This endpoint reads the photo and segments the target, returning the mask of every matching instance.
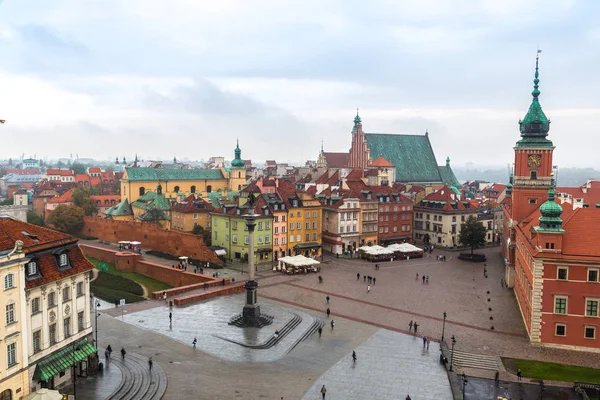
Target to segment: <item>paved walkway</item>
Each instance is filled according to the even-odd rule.
[[[383,330],[380,330],[368,340],[356,348],[357,360],[354,364],[350,352],[317,380],[304,396],[304,400],[318,399],[322,385],[326,385],[327,393],[326,400],[357,400],[372,399],[385,400],[402,400],[409,394],[413,400],[452,400],[452,395],[445,368],[439,364],[439,345],[433,343],[428,351],[423,347],[420,338]]]
[[[536,400],[540,399],[541,389],[540,385],[536,383],[521,383],[501,381],[499,385],[495,384],[494,380],[483,379],[481,378],[468,377],[467,380],[465,399],[492,400],[497,400],[499,395],[507,399],[524,400]],[[581,400],[580,396],[576,394],[572,388],[567,388],[546,386],[543,395],[543,400]],[[463,380],[459,377],[459,384]]]

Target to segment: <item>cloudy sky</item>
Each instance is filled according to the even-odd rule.
[[[353,117],[359,106],[365,132],[422,134],[427,128],[439,162],[449,155],[455,165],[470,162],[504,165],[512,160],[512,146],[518,138],[518,122],[530,105],[536,48],[540,46],[541,102],[552,123],[550,135],[556,146],[555,163],[562,166],[600,166],[597,150],[600,143],[600,25],[598,1],[554,0],[409,1],[397,0],[208,1],[194,0],[0,0],[0,118],[8,120],[1,128],[0,158],[30,156],[54,158],[72,155],[109,159],[137,154],[144,159],[203,159],[213,156],[231,157],[238,137],[244,158],[300,162],[316,158],[322,140],[327,151],[348,151]]]

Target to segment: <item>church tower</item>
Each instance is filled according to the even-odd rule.
[[[231,163],[231,168],[229,176],[229,186],[230,190],[239,191],[245,187],[246,183],[246,171],[245,162],[241,158],[241,150],[239,146],[239,141],[238,139],[235,151],[234,149],[235,157]]]
[[[364,131],[362,129],[362,122],[357,110],[356,116],[354,119],[354,126],[352,132],[352,142],[349,156],[348,167],[365,169],[371,164],[370,151],[367,144]]]
[[[531,104],[527,113],[523,119],[519,121],[521,137],[514,148],[515,153],[514,168],[514,176],[512,184],[511,205],[511,218],[514,223],[520,222],[538,208],[546,200],[552,179],[553,153],[554,147],[552,141],[547,138],[550,126],[550,121],[544,113],[539,101],[539,54],[536,59],[533,96]]]

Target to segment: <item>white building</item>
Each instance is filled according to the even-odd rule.
[[[39,161],[34,159],[24,159],[22,162],[22,168],[25,169],[35,169],[39,168]]]

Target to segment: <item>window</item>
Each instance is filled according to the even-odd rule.
[[[598,315],[598,300],[586,300],[586,316],[590,316],[597,317]]]
[[[229,241],[229,234],[226,234],[225,237],[225,241]]]
[[[294,243],[294,235],[290,235],[290,243]]]
[[[531,180],[537,180],[537,171],[530,171],[530,176]]]
[[[271,240],[270,235],[265,235],[265,244],[270,244]]]
[[[313,218],[317,218],[317,212],[315,211],[313,211]]]
[[[281,244],[283,245],[287,243],[287,239],[286,237],[282,237],[281,240]]]
[[[210,185],[209,184],[206,188],[206,192],[209,193],[213,192],[212,191],[212,186]]]
[[[84,329],[84,311],[80,311],[79,313],[78,311],[78,331],[83,331]]]
[[[9,325],[15,323],[15,303],[11,303],[7,305],[6,306],[6,325]]]
[[[300,217],[301,215],[300,211],[297,212],[297,217]],[[295,201],[296,203],[296,200]]]
[[[286,222],[286,217],[284,214],[281,218],[282,223],[283,222]]]
[[[265,229],[268,230],[271,228],[270,225],[270,221],[266,221],[265,224]]]
[[[249,242],[247,234],[244,238],[244,244],[248,244]]]
[[[6,290],[10,289],[14,287],[14,274],[10,273],[4,277],[4,289]]]
[[[555,327],[555,335],[558,336],[566,336],[566,325],[564,324],[556,324]]]
[[[237,236],[238,235],[234,234],[232,236],[232,241],[233,243],[237,243]]]
[[[49,326],[49,335],[50,345],[53,345],[57,343],[56,338],[56,324],[54,323]]]
[[[218,238],[218,233],[216,230],[214,233],[214,239],[217,240]]]
[[[281,228],[281,232],[284,233],[286,233],[286,226],[282,226]]]
[[[310,234],[306,233],[308,234],[305,234],[305,241],[308,242],[310,241]]]
[[[310,222],[306,222],[305,225],[305,229],[308,230],[310,229]]]
[[[586,326],[585,328],[585,332],[584,334],[585,338],[590,339],[595,339],[595,336],[596,328],[592,326]]]
[[[143,196],[145,193],[145,189],[144,187],[140,187],[139,190],[139,196]]]
[[[33,349],[34,353],[37,353],[41,351],[41,330],[36,330],[38,331],[33,332],[32,338],[33,340]]]
[[[289,227],[290,231],[294,230],[294,223],[292,223],[294,222],[290,223],[290,229]]]
[[[27,275],[29,276],[36,275],[38,271],[37,264],[35,261],[30,261],[32,262],[27,263]]]
[[[262,222],[258,222],[258,230],[263,230],[263,224]]]
[[[279,222],[279,216],[274,216],[274,222]],[[276,204],[275,207],[277,207]],[[277,210],[277,208],[274,209]]]
[[[537,199],[535,198],[529,198],[528,201],[529,204],[537,204]]]
[[[177,193],[180,191],[180,187],[176,185],[175,187],[174,185],[174,192]]]
[[[63,324],[64,337],[67,338],[71,336],[71,319],[72,318],[68,317],[64,319]]]
[[[193,214],[193,219],[198,219],[198,214],[196,213]]]
[[[568,268],[566,267],[559,267],[557,270],[557,279],[560,280],[567,280],[568,278]]]
[[[279,238],[274,238],[274,245],[279,245]]]
[[[76,286],[76,292],[78,297],[84,295],[83,282],[78,282]]]
[[[317,222],[313,222],[312,228],[315,229],[317,229]]]
[[[299,234],[297,234],[296,239],[297,242],[301,242],[301,235]]]
[[[310,211],[306,211],[306,218],[310,218]]]
[[[313,233],[312,236],[313,239],[311,240],[316,241],[317,239],[317,234],[315,233]]]
[[[590,268],[588,270],[588,281],[591,282],[598,282],[598,269],[594,269]]]
[[[196,193],[196,186],[194,185],[193,184],[190,188],[190,192],[192,193]]]
[[[233,221],[232,224],[232,228],[233,230],[237,230],[237,225],[238,225],[237,221]]]
[[[40,312],[40,297],[36,297],[31,300],[31,313],[32,315]]]
[[[225,223],[225,228],[229,229],[227,228],[229,228],[229,223],[227,220]]]
[[[554,313],[559,314],[566,314],[567,312],[567,298],[565,297],[561,297],[555,296],[555,304]]]
[[[7,360],[8,368],[10,368],[16,365],[17,364],[16,343],[11,343],[7,345]]]
[[[70,300],[70,288],[71,287],[67,286],[63,288],[63,302],[66,301]]]

